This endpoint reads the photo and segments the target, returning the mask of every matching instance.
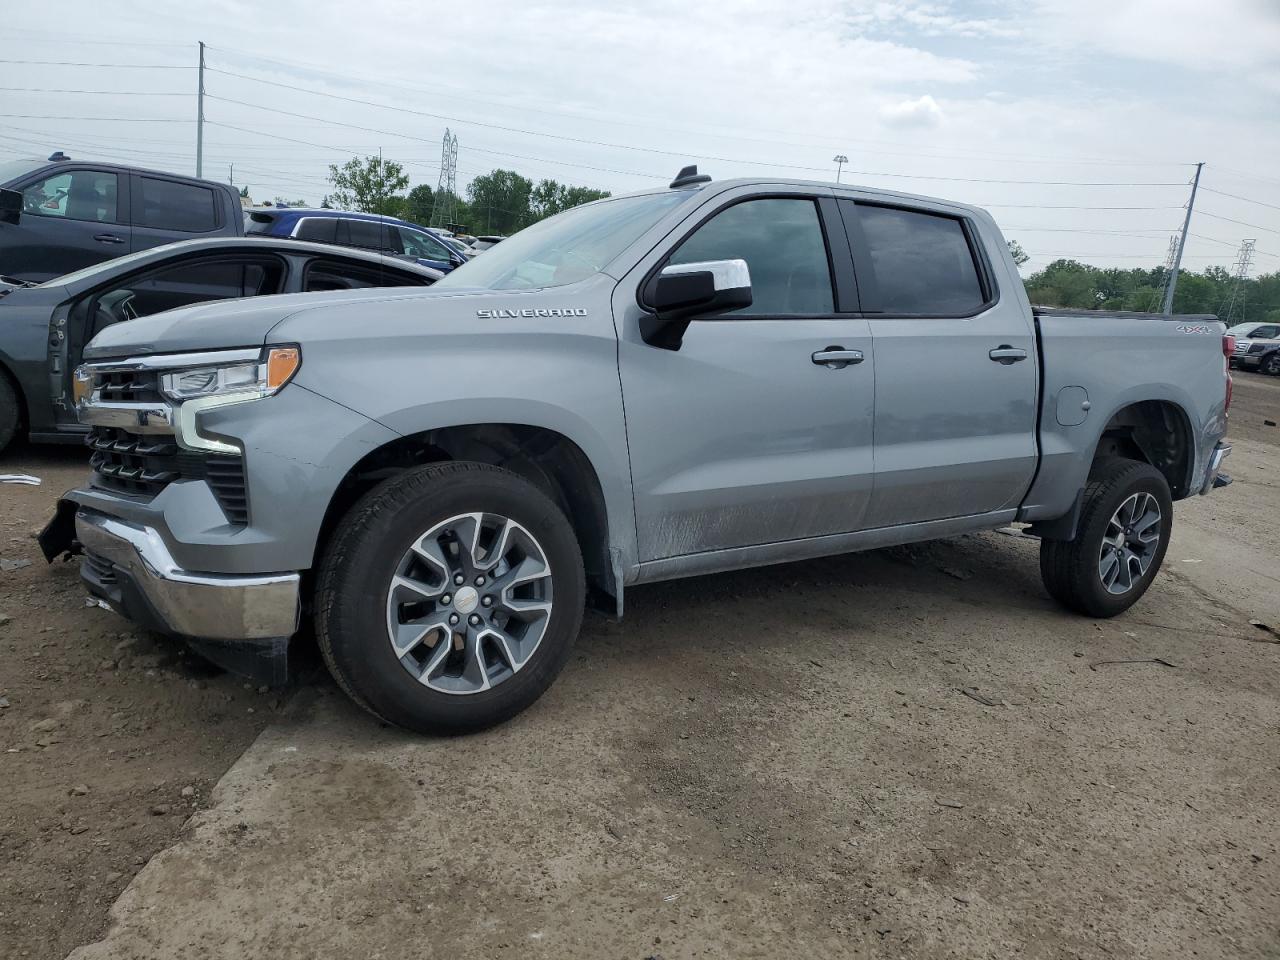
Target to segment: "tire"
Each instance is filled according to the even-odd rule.
[[[17,392],[13,383],[4,372],[0,370],[0,451],[6,449],[17,432],[20,420],[20,410]]]
[[[1086,488],[1076,539],[1069,541],[1042,540],[1040,558],[1041,578],[1050,595],[1066,608],[1091,617],[1110,618],[1125,611],[1144,595],[1162,564],[1172,528],[1172,501],[1166,477],[1148,463],[1122,458],[1106,458],[1095,463]],[[1133,525],[1152,524],[1149,504],[1158,509],[1160,515],[1153,523],[1160,539],[1154,545],[1131,538],[1119,527],[1111,527],[1118,510],[1136,498],[1133,505],[1142,504],[1143,514]],[[1123,553],[1114,554],[1113,541],[1121,536],[1126,543],[1118,549],[1135,554],[1136,560]],[[1115,566],[1103,554],[1104,545],[1114,556]],[[1103,577],[1113,577],[1110,587]]]
[[[1280,351],[1276,351],[1266,356],[1262,361],[1260,365],[1261,372],[1272,376],[1280,376]]]
[[[580,549],[572,527],[559,507],[530,482],[508,471],[480,463],[454,462],[424,466],[387,480],[358,501],[340,523],[321,562],[316,595],[316,633],[320,650],[337,683],[354,701],[384,721],[423,734],[455,734],[482,729],[504,721],[534,703],[564,667],[581,625],[585,598],[585,577]],[[425,639],[413,640],[424,623],[439,624]],[[483,537],[489,537],[482,563],[472,564]],[[505,549],[490,568],[483,567],[502,542]],[[402,648],[393,647],[393,624]],[[447,618],[458,617],[458,635]]]

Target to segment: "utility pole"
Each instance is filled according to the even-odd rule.
[[[1204,163],[1197,163],[1183,226],[1179,240],[1176,255],[1165,294],[1164,302],[1162,306],[1162,314],[1171,315],[1179,270],[1188,232],[1199,180]]]
[[[201,40],[198,44],[199,51],[198,66],[198,91],[196,145],[196,177],[202,177],[203,145],[204,102],[205,88],[204,82],[205,60],[205,43]]]
[[[842,166],[848,162],[847,155],[839,154],[833,158],[833,162],[837,162],[837,183],[839,184],[841,180],[841,174]]]
[[[229,174],[228,181],[229,185],[234,185],[234,165],[232,162],[229,166]]]

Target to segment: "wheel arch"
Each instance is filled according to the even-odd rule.
[[[1107,420],[1095,446],[1091,464],[1108,457],[1121,456],[1148,463],[1164,474],[1175,501],[1190,495],[1194,488],[1193,475],[1196,456],[1195,440],[1190,417],[1182,405],[1170,399],[1147,399],[1129,403],[1116,410]]]
[[[456,461],[480,462],[507,469],[533,483],[561,507],[573,527],[582,554],[589,587],[609,598],[620,613],[622,580],[612,557],[608,508],[598,471],[581,447],[568,436],[545,427],[516,423],[479,423],[434,428],[398,437],[370,451],[349,469],[335,489],[325,513],[315,547],[314,564],[318,564],[340,520],[361,497],[379,483],[406,470],[429,463]]]
[[[22,426],[30,426],[28,399],[22,382],[13,370],[11,365],[4,356],[0,356],[0,378],[4,378],[12,388],[16,397],[18,411],[15,438],[21,433]]]

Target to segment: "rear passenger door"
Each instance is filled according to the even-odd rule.
[[[1021,281],[997,273],[983,251],[978,222],[945,206],[890,205],[841,199],[840,205],[855,262],[863,313],[869,320],[875,347],[875,483],[865,525],[879,527],[978,514],[1017,506],[1033,476],[1036,463],[1037,365],[1034,328],[1024,300],[1000,285]],[[994,243],[999,234],[989,227]]]
[[[223,212],[214,189],[189,182],[135,173],[132,179],[132,250],[139,251],[166,243],[218,234],[223,226]]]

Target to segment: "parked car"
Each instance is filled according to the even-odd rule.
[[[0,163],[0,275],[40,282],[114,258],[178,240],[244,234],[240,198],[235,189],[226,184],[147,169],[71,159],[58,152],[45,161],[17,160]]]
[[[1223,325],[1212,318],[1033,310],[999,228],[975,206],[842,185],[759,179],[714,182],[687,169],[668,188],[581,205],[520,232],[428,290],[202,307],[107,328],[86,347],[81,415],[118,470],[140,479],[126,490],[104,469],[64,498],[40,541],[50,559],[81,543],[89,593],[145,626],[192,638],[221,662],[279,673],[304,611],[313,611],[320,649],[343,689],[378,717],[417,731],[471,730],[509,717],[538,698],[567,661],[589,594],[621,613],[627,585],[964,534],[1026,520],[1041,539],[1041,573],[1049,593],[1066,607],[1092,617],[1114,617],[1142,597],[1161,566],[1172,530],[1172,504],[1219,484],[1230,392]],[[196,478],[212,465],[236,479],[233,495]],[[125,420],[116,399],[121,388],[140,398]],[[133,446],[156,443],[168,452],[149,457]]]
[[[0,283],[0,450],[24,427],[32,440],[43,442],[81,442],[88,430],[76,419],[74,371],[84,345],[109,326],[179,307],[243,297],[377,287],[425,286],[444,276],[440,271],[366,252],[269,238],[215,238],[164,245],[104,263],[39,284]],[[216,323],[234,326],[228,318],[244,307],[222,304]],[[115,391],[115,399],[130,402],[137,399],[126,391]],[[138,420],[122,412],[122,424],[137,426]],[[310,302],[290,298],[279,303]]]
[[[1232,326],[1227,333],[1235,337],[1235,348],[1231,360],[1231,366],[1243,369],[1261,370],[1266,373],[1280,376],[1280,341],[1280,324],[1264,322],[1253,322]]]
[[[406,259],[447,273],[466,262],[468,258],[430,230],[399,219],[372,214],[320,209],[290,208],[254,208],[245,212],[246,233],[293,238],[372,250]]]
[[[499,243],[506,238],[502,236],[488,235],[477,237],[473,247],[477,253],[487,250]]]

